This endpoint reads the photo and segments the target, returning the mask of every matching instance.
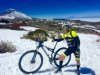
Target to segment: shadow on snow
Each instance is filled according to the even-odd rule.
[[[58,67],[54,67],[54,68],[47,69],[38,71],[37,73],[42,73],[47,72],[51,72],[57,68]]]
[[[96,75],[94,71],[92,69],[85,67],[81,67],[80,70],[80,74],[87,74],[92,75]],[[42,73],[51,72],[55,70],[56,69],[58,68],[56,67],[48,69],[38,71],[37,73]],[[64,70],[64,72],[76,72],[76,69],[66,69],[68,70]],[[77,65],[73,64],[71,65],[66,66],[68,67],[75,67]]]
[[[86,67],[81,67],[80,70],[80,74],[87,74],[92,75],[96,75],[94,71],[94,70],[91,69]],[[63,72],[76,72],[76,69],[72,70],[70,69],[68,69]],[[73,64],[73,65],[66,66],[68,67],[72,67],[77,66]]]

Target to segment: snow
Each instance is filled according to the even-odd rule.
[[[79,20],[91,22],[99,22],[100,20],[100,18],[76,18],[73,20]]]
[[[81,26],[74,26],[72,27],[76,27],[88,29],[96,29],[96,27],[95,26],[87,25],[83,25]]]
[[[16,14],[15,17],[26,18],[30,19],[32,18],[20,12],[15,11],[12,13]]]
[[[14,16],[4,15],[6,16],[0,16],[0,18],[9,19],[14,19]]]
[[[6,23],[0,23],[0,25],[6,25]]]
[[[23,18],[28,19],[32,19],[32,18],[21,12],[19,12],[13,9],[8,9],[4,11],[4,14],[3,12],[1,16],[0,14],[0,18],[2,18],[7,19],[5,18],[10,19],[21,18],[22,19]]]
[[[33,31],[37,29],[38,29],[38,28],[27,26],[21,26],[19,27],[29,31]]]
[[[0,23],[0,25],[10,25],[14,23],[12,23]]]
[[[84,25],[80,26],[72,26],[75,27],[79,28],[90,29],[95,31],[99,33],[100,33],[100,29],[99,31],[95,26],[87,25]]]
[[[0,75],[27,75],[23,73],[19,70],[18,66],[18,62],[21,55],[25,52],[30,50],[34,50],[36,47],[36,43],[37,42],[26,39],[21,39],[21,38],[23,35],[28,33],[28,31],[19,31],[6,29],[0,29],[0,40],[12,42],[15,45],[17,49],[17,51],[13,53],[8,53],[0,54]],[[99,68],[100,62],[100,43],[95,41],[97,40],[99,36],[90,34],[85,34],[79,33],[79,35],[81,42],[81,48],[80,46],[81,52],[81,67],[82,71],[81,75],[100,75],[100,66]],[[62,74],[60,73],[55,74],[53,73],[56,69],[54,65],[55,64],[51,65],[50,64],[48,61],[48,58],[47,57],[41,49],[39,51],[42,53],[44,61],[42,67],[38,72],[34,74],[29,74],[32,75],[75,75],[77,74],[73,71],[76,69],[74,56],[72,53],[72,58],[70,62],[68,67],[65,67],[61,70],[63,71]],[[52,43],[51,40],[50,38],[48,41],[43,44],[49,47],[53,48],[55,44],[55,42]],[[67,46],[65,41],[63,41],[57,44],[57,46],[56,51],[59,48],[65,46],[63,47]],[[27,30],[31,29],[30,30],[36,29],[33,27],[34,28],[30,27],[23,27],[26,28]]]

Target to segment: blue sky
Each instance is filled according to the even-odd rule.
[[[100,16],[100,0],[0,0],[0,12],[1,12],[6,9],[11,8],[16,9],[14,10],[20,11],[30,16],[40,18],[64,18],[72,16],[78,17],[85,16]]]

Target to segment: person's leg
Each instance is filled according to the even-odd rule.
[[[64,53],[60,55],[59,60],[60,60],[59,64],[59,68],[63,68],[62,67],[63,62],[66,57],[66,53],[65,55]]]
[[[80,58],[76,58],[77,68],[76,73],[78,74],[76,75],[80,75]]]
[[[77,65],[77,70],[79,70],[80,66],[80,50],[76,50],[74,54],[75,54],[75,58]]]
[[[80,59],[78,58],[76,58],[77,68],[78,71],[80,67]]]
[[[60,71],[61,71],[63,62],[66,57],[66,55],[64,53],[60,55],[59,59],[60,61],[59,62],[59,66],[57,71],[54,72],[56,73]]]
[[[74,49],[69,47],[64,53],[60,55],[59,59],[60,61],[59,62],[59,66],[57,72],[56,70],[56,74],[58,71],[61,71],[63,62],[66,57],[72,53],[71,51],[73,51],[70,49]]]

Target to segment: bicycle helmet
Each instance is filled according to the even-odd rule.
[[[62,27],[64,29],[70,30],[72,28],[70,24],[63,24]]]

